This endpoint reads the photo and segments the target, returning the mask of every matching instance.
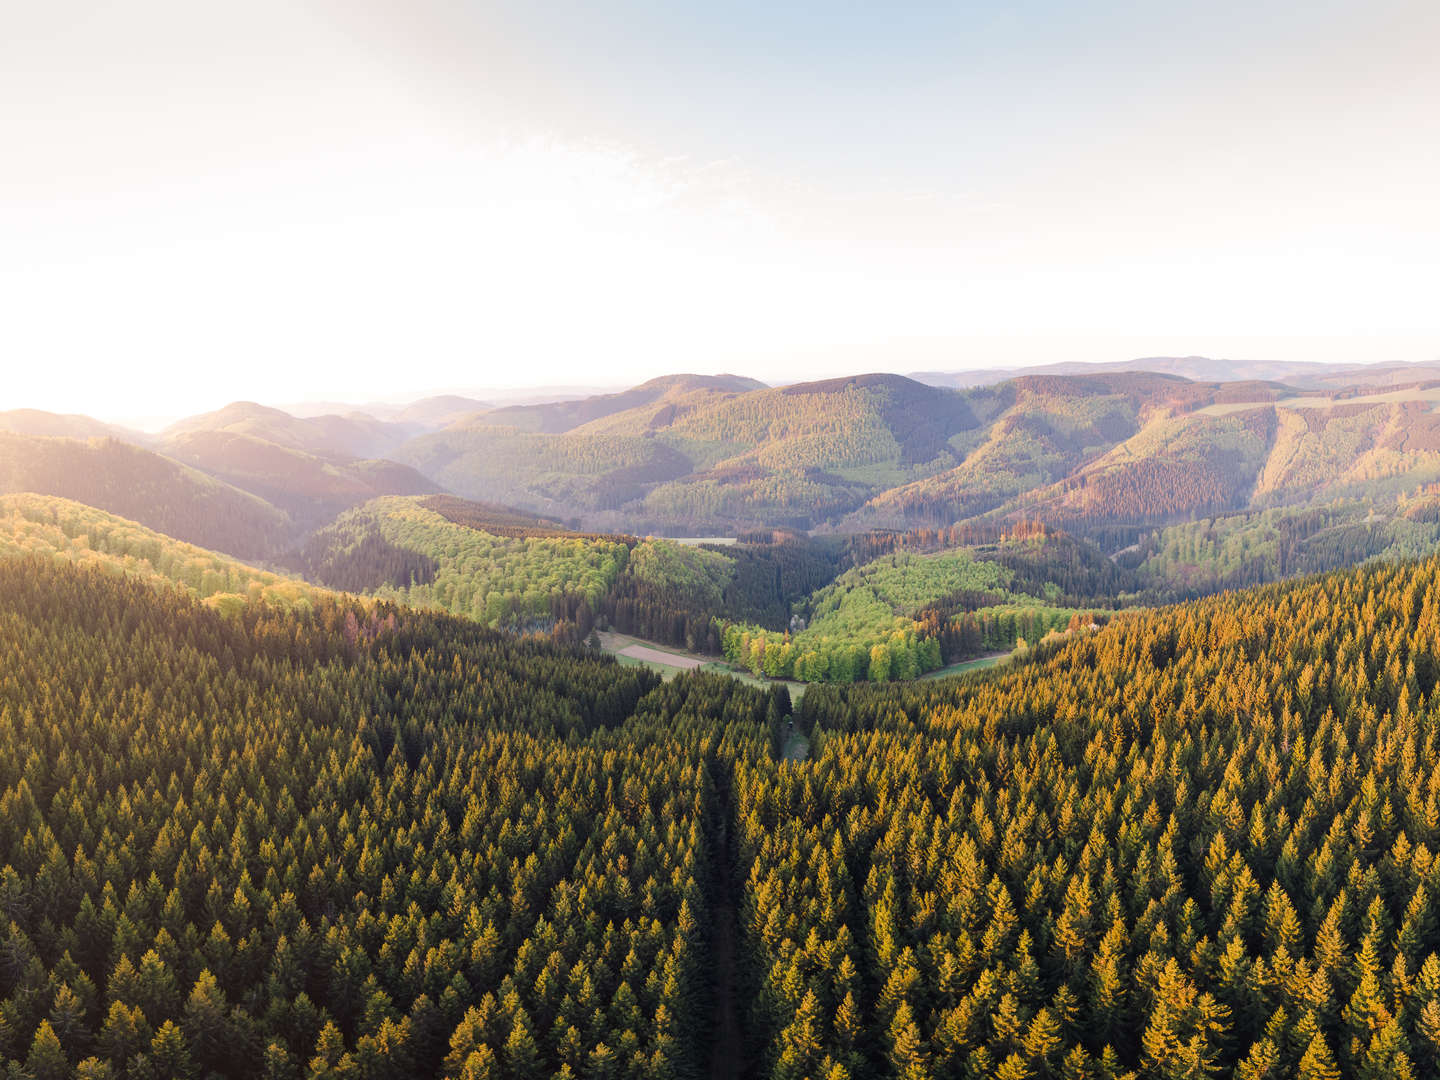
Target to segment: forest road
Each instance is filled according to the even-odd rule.
[[[736,911],[729,871],[730,859],[729,827],[727,819],[722,825],[722,859],[717,860],[712,882],[712,927],[711,956],[715,986],[712,1028],[714,1039],[709,1074],[710,1080],[741,1080],[744,1051],[736,1003]]]

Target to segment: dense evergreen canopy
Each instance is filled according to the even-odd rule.
[[[1153,611],[1116,613],[1102,630],[1076,629],[996,674],[935,683],[814,687],[793,713],[810,755],[789,754],[790,699],[703,674],[670,681],[558,644],[507,637],[450,616],[323,596],[289,611],[256,600],[228,612],[111,573],[34,558],[0,565],[0,1053],[14,1076],[236,1076],[675,1077],[748,1074],[775,1078],[1428,1076],[1440,1068],[1440,723],[1440,561],[1369,567]]]

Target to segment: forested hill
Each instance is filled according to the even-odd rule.
[[[291,540],[297,540],[357,504],[382,495],[407,495],[440,492],[440,487],[406,466],[386,460],[365,460],[336,456],[324,456],[292,448],[248,434],[225,431],[196,431],[177,436],[165,443],[165,450],[173,457],[260,497],[289,515]]]
[[[1416,381],[1336,384],[1337,372],[1303,388],[1273,381],[1208,382],[1137,370],[1031,375],[964,389],[930,386],[898,375],[872,374],[772,387],[738,376],[669,375],[622,392],[572,400],[471,411],[463,399],[375,416],[353,412],[305,418],[246,401],[180,421],[156,439],[121,436],[82,453],[85,443],[0,432],[0,486],[76,498],[239,558],[279,560],[344,511],[377,497],[444,493],[510,508],[593,534],[728,536],[764,528],[853,534],[878,529],[946,528],[958,522],[1040,522],[1096,543],[1109,554],[1149,542],[1157,530],[1211,518],[1321,507],[1367,499],[1383,518],[1440,479],[1440,385],[1418,368]],[[22,411],[0,415],[0,427],[52,435],[116,432],[95,420]],[[208,493],[209,526],[198,510],[204,478],[258,497],[247,502]],[[1321,568],[1326,559],[1301,558],[1298,564]]]
[[[509,427],[524,431],[555,433],[565,432],[597,420],[646,407],[668,407],[681,400],[717,396],[721,398],[764,388],[764,384],[755,380],[731,375],[710,376],[690,375],[672,375],[653,379],[623,392],[542,404],[509,406],[481,412],[462,419],[471,424]]]
[[[668,682],[575,649],[505,636],[448,616],[322,597],[304,611],[247,603],[228,615],[132,579],[46,560],[0,560],[0,977],[0,1052],[15,1077],[125,1076],[770,1077],[1425,1077],[1440,1069],[1440,704],[1440,559],[1348,571],[1115,618],[1104,629],[1072,632],[1000,674],[927,684],[812,688],[794,714],[811,747],[805,761],[786,753],[788,698],[701,674]]]
[[[381,420],[363,413],[296,417],[282,410],[249,402],[235,402],[220,410],[190,417],[172,424],[161,436],[163,441],[172,442],[197,433],[223,433],[248,436],[292,450],[318,456],[360,459],[383,457],[401,443],[424,430],[423,424],[399,420]]]
[[[1128,371],[1075,375],[1021,376],[999,384],[962,390],[933,387],[893,375],[868,375],[767,389],[686,379],[658,380],[628,393],[482,414],[408,441],[393,455],[443,487],[465,497],[500,502],[600,531],[714,534],[760,527],[863,529],[941,526],[975,518],[1034,519],[1126,547],[1151,527],[1220,514],[1367,496],[1386,502],[1440,477],[1440,421],[1432,411],[1440,386],[1420,381],[1407,386],[1297,389],[1278,382],[1197,382],[1171,375]]]
[[[64,497],[128,518],[175,538],[243,558],[262,558],[284,548],[290,534],[290,523],[282,512],[258,497],[158,453],[112,438],[81,439],[0,434],[0,493],[34,493]]]
[[[305,606],[324,591],[302,580],[254,567],[225,555],[179,541],[124,518],[67,499],[29,494],[0,496],[0,558],[34,556],[101,569],[160,588],[182,590],[217,608],[231,608],[258,599],[283,608]]]

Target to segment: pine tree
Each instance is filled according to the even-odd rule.
[[[1296,1075],[1298,1080],[1339,1080],[1341,1073],[1322,1034],[1316,1033],[1310,1041],[1300,1061]]]
[[[60,1042],[48,1020],[42,1020],[36,1030],[25,1064],[26,1071],[37,1080],[66,1080],[70,1075],[70,1066]]]
[[[507,1075],[515,1080],[530,1076],[538,1075],[540,1064],[539,1051],[529,1027],[529,1021],[522,1010],[517,1014],[504,1048],[503,1059]]]
[[[150,1056],[160,1074],[182,1080],[195,1074],[194,1062],[182,1031],[173,1021],[166,1020],[151,1039]]]
[[[902,1080],[928,1080],[929,1075],[928,1058],[923,1037],[914,1020],[909,1003],[901,1003],[889,1027],[889,1059],[897,1075]]]

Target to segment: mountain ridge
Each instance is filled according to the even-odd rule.
[[[179,420],[149,445],[156,452],[259,499],[288,521],[284,532],[298,540],[342,511],[381,495],[447,494],[507,506],[595,533],[722,535],[769,528],[839,532],[943,526],[962,520],[1038,518],[1119,549],[1135,541],[1140,532],[1207,516],[1373,494],[1386,502],[1440,480],[1440,380],[1395,381],[1426,372],[1424,365],[1368,369],[1369,383],[1298,386],[1271,378],[1206,382],[1132,361],[1114,365],[1065,365],[1066,373],[1031,368],[1003,381],[959,390],[891,373],[868,373],[773,386],[740,376],[666,375],[616,393],[468,413],[440,428],[352,413],[302,417],[250,401]],[[18,412],[10,424],[71,431],[104,430],[88,418]],[[442,422],[468,399],[444,398],[418,401],[416,410]],[[1201,363],[1211,373],[1226,362],[1180,357],[1171,366]]]

